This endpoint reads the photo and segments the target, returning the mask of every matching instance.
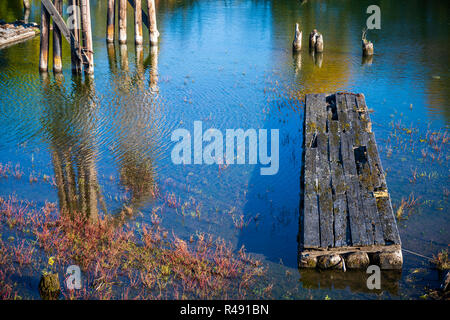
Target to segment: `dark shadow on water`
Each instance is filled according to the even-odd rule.
[[[325,271],[321,271],[313,269],[299,269],[300,281],[305,289],[344,289],[349,288],[351,292],[358,293],[370,293],[379,294],[384,291],[389,293],[392,295],[398,295],[399,283],[402,275],[401,271],[394,271],[382,270],[380,274],[380,289],[369,289],[367,285],[367,280],[370,275],[363,271],[356,270],[338,271],[333,271],[329,270]]]

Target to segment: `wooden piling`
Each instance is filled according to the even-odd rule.
[[[296,52],[297,52],[301,50],[302,40],[302,33],[299,29],[299,25],[300,24],[296,23],[295,32],[295,36],[293,42],[293,51]]]
[[[55,22],[53,22],[53,71],[54,73],[58,73],[62,72],[62,40],[61,31]],[[62,15],[62,4],[63,6],[62,0],[54,0],[53,2],[55,7],[60,14]]]
[[[127,0],[119,0],[119,44],[125,44],[127,40]]]
[[[135,0],[134,12],[135,30],[135,44],[138,45],[142,45],[143,43],[143,36],[142,15],[142,9],[141,0]]]
[[[41,6],[41,14],[40,37],[40,53],[39,70],[42,72],[48,72],[48,66],[49,44],[49,37],[50,15],[42,3]]]
[[[70,5],[72,6],[72,10],[71,14],[73,15],[73,26],[71,31],[74,35],[73,39],[71,39],[71,59],[72,73],[77,74],[81,73],[82,69],[82,62],[79,58],[81,55],[81,51],[78,47],[78,53],[74,50],[75,46],[74,42],[80,42],[80,15],[79,17],[80,12],[78,11],[79,5],[79,0],[70,0]]]
[[[323,51],[324,44],[323,43],[323,37],[321,33],[317,33],[315,40],[315,42],[314,49],[315,53],[322,53]]]
[[[152,93],[157,93],[159,92],[158,83],[158,47],[153,45],[150,49],[150,89]]]
[[[313,58],[314,62],[317,67],[321,68],[323,61],[323,53],[321,52],[313,52]]]
[[[156,11],[155,4],[154,0],[149,0],[147,1],[148,5],[148,9],[149,29],[149,33],[150,45],[157,45],[158,41],[159,33],[157,29],[156,15]]]
[[[28,0],[23,0],[23,5],[25,10],[29,10],[31,8],[30,1]]]
[[[338,93],[328,96],[324,94],[307,94],[305,100],[304,145],[304,174],[302,174],[301,234],[299,267],[342,268],[347,265],[352,268],[366,268],[369,263],[378,265],[383,269],[401,269],[402,265],[401,243],[383,171],[369,117],[363,94]]]
[[[85,62],[85,73],[89,74],[93,74],[94,70],[93,42],[92,41],[91,17],[90,10],[90,0],[80,0],[81,8],[81,35],[82,33],[84,51],[86,54],[88,61]]]
[[[114,42],[115,30],[115,15],[116,1],[114,0],[108,0],[107,19],[107,31],[106,38],[108,43],[110,43]]]
[[[309,48],[310,50],[314,50],[316,40],[317,30],[315,29],[313,29],[310,34],[309,37]]]
[[[26,8],[24,10],[24,21],[27,25],[29,23],[29,19],[30,13],[31,10]]]
[[[362,46],[363,56],[372,56],[374,52],[374,48],[373,43],[366,39],[367,30],[365,29],[363,29],[362,34]]]

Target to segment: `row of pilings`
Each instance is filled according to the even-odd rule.
[[[51,28],[49,24],[53,23],[53,73],[62,73],[62,42],[63,34],[70,43],[72,70],[75,73],[80,73],[84,68],[85,74],[93,74],[94,70],[94,62],[90,5],[90,0],[67,0],[71,11],[68,13],[71,15],[66,24],[62,17],[63,0],[41,0],[40,52],[39,69],[42,72],[48,72],[49,49]]]
[[[323,35],[314,28],[309,35],[309,48],[310,52],[318,53],[322,53],[324,50],[324,46]],[[366,39],[367,29],[363,29],[362,34],[362,50],[363,56],[372,56],[374,52],[374,48],[373,43]],[[302,31],[300,31],[299,25],[300,24],[296,23],[293,43],[292,45],[294,53],[301,51],[302,45]]]
[[[42,72],[48,72],[50,36],[53,31],[53,73],[62,73],[62,41],[63,35],[70,43],[72,72],[77,75],[83,71],[87,74],[94,74],[94,57],[90,5],[90,0],[67,0],[69,17],[66,23],[62,18],[63,0],[41,0],[41,30],[39,69]],[[142,6],[142,0],[108,0],[107,15],[106,38],[107,43],[112,43],[117,39],[120,45],[127,43],[127,8],[128,2],[134,9],[135,42],[137,46],[143,44],[143,23],[148,27],[150,46],[157,46],[159,34],[157,27],[155,1],[147,0],[147,11]],[[24,0],[24,8],[30,7],[28,0]],[[118,26],[116,26],[116,14],[118,14]]]
[[[157,29],[155,0],[147,0],[147,13],[142,6],[142,0],[108,0],[107,19],[106,38],[108,43],[114,42],[116,35],[115,16],[117,6],[118,8],[118,38],[119,44],[125,44],[127,41],[127,2],[129,2],[134,9],[134,21],[135,45],[143,45],[143,21],[149,29],[149,35],[150,45],[157,45],[158,41],[159,33]]]

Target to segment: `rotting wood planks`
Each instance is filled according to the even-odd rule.
[[[332,95],[318,94],[307,94],[305,100],[304,139],[304,163],[302,183],[301,229],[299,263],[299,267],[311,267],[344,268],[347,257],[352,256],[352,267],[355,266],[353,253],[358,252],[365,262],[360,266],[365,268],[368,258],[372,264],[377,264],[386,269],[399,269],[402,265],[401,243],[382,166],[378,152],[365,98],[362,94],[344,93],[337,93]]]
[[[0,50],[7,47],[30,39],[34,37],[39,34],[39,26],[35,23],[26,23],[22,21],[17,21],[13,23],[6,23],[0,20]]]

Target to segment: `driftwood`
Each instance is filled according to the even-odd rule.
[[[293,51],[296,52],[301,50],[302,42],[302,33],[299,29],[299,25],[300,24],[296,23],[295,32],[295,36],[293,42]]]

